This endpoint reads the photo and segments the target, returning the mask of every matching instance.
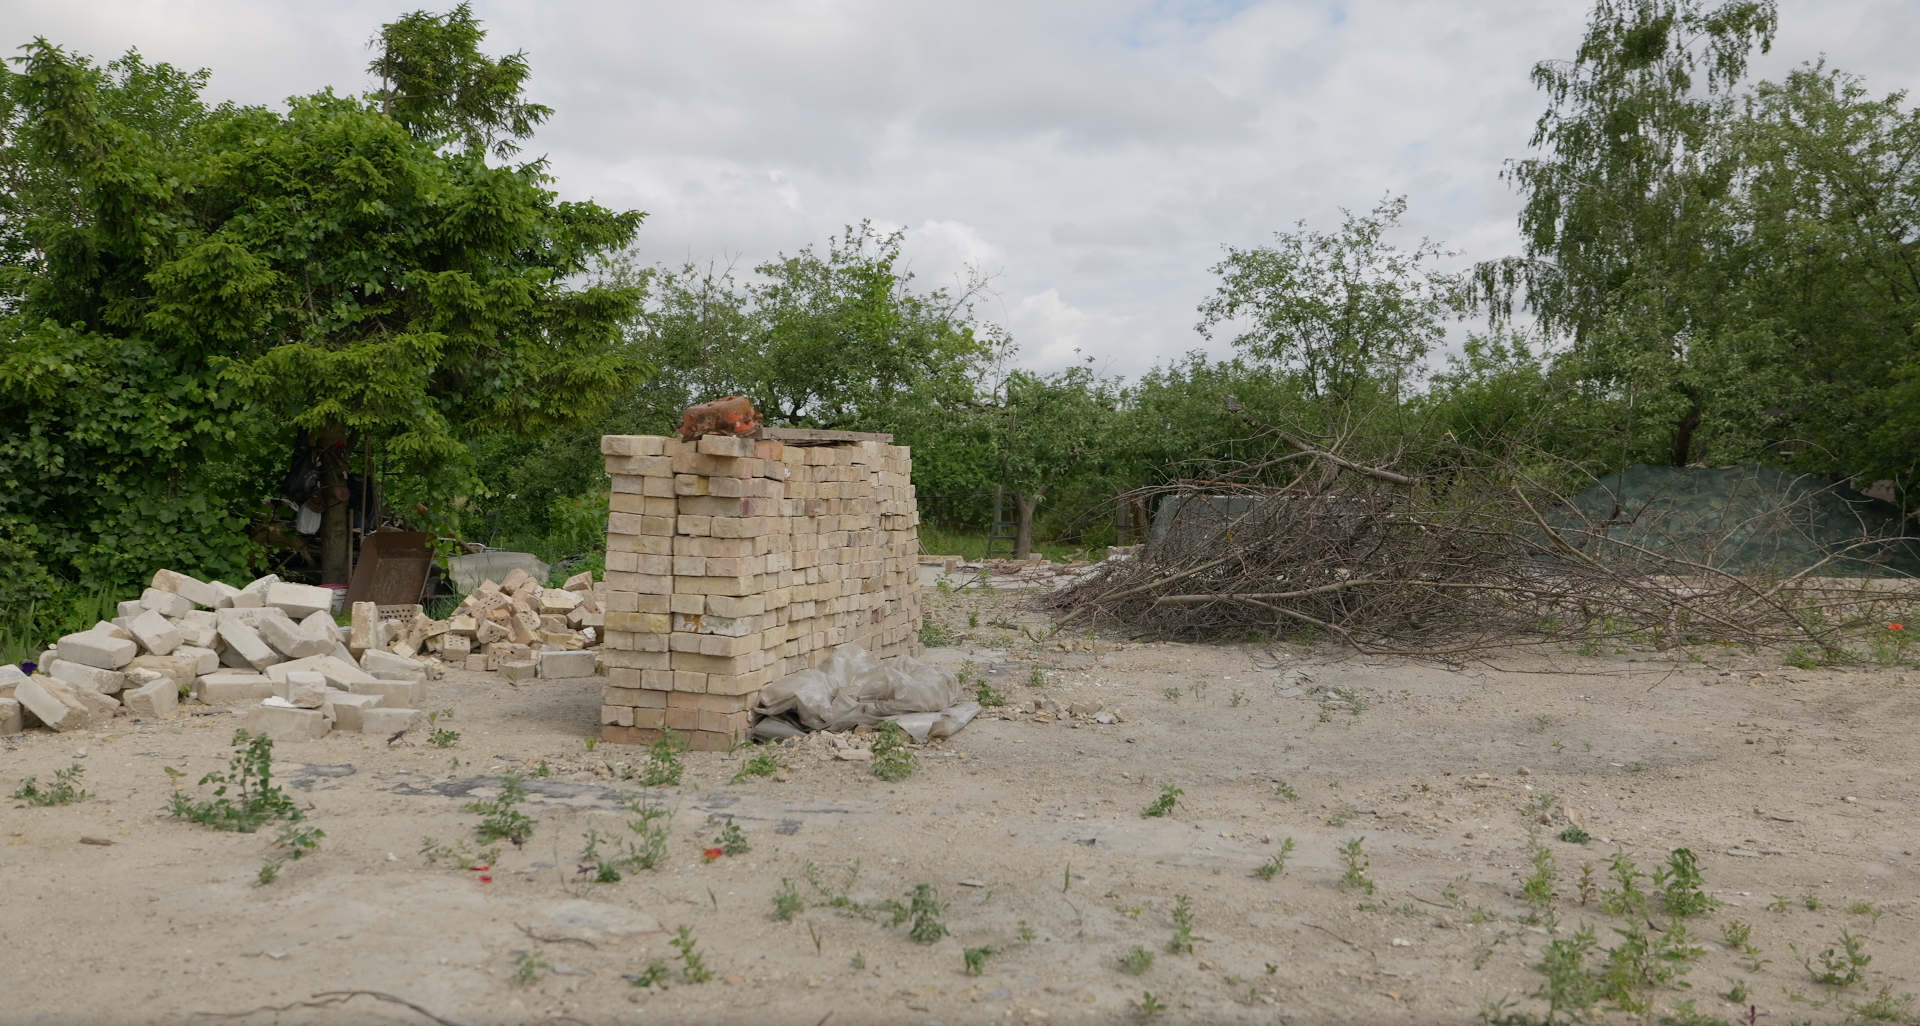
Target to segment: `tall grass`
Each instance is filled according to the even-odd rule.
[[[101,620],[109,620],[117,615],[117,605],[121,594],[130,589],[78,585],[65,588],[48,599],[0,608],[0,662],[16,664],[31,659],[60,636],[85,630]]]

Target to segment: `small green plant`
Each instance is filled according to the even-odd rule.
[[[1704,893],[1704,881],[1699,870],[1697,857],[1687,847],[1671,850],[1666,867],[1656,871],[1651,879],[1654,887],[1660,891],[1663,908],[1673,917],[1686,918],[1703,915],[1719,903]]]
[[[1185,895],[1178,895],[1171,914],[1177,930],[1167,945],[1167,951],[1176,954],[1192,954],[1194,949],[1194,939],[1192,935],[1194,915],[1189,897]]]
[[[1594,876],[1594,867],[1592,862],[1582,863],[1580,880],[1578,886],[1579,898],[1581,906],[1585,907],[1597,898],[1598,886]]]
[[[1840,934],[1840,944],[1836,947],[1828,947],[1817,955],[1821,966],[1816,969],[1809,958],[1802,956],[1802,963],[1816,983],[1839,989],[1854,985],[1864,979],[1864,969],[1872,962],[1872,956],[1865,953],[1866,937],[1855,935],[1843,927]],[[1797,946],[1791,946],[1796,953],[1800,953]]]
[[[863,953],[857,950],[851,958],[849,963],[851,968],[857,971],[864,970],[868,964]]]
[[[211,799],[196,802],[176,790],[171,797],[169,810],[171,815],[222,830],[251,833],[267,823],[283,820],[296,823],[304,819],[304,811],[271,781],[272,739],[265,735],[250,735],[244,729],[235,732],[232,744],[240,750],[232,757],[227,773],[209,772],[198,782],[202,786],[211,783],[218,785]]]
[[[945,625],[929,617],[924,621],[920,631],[920,639],[923,646],[931,648],[945,647],[951,644],[953,640],[952,634]]]
[[[1593,839],[1589,832],[1577,826],[1569,826],[1559,833],[1558,838],[1565,843],[1585,845]]]
[[[479,814],[484,817],[476,827],[476,836],[479,843],[485,844],[500,840],[510,841],[516,847],[522,846],[534,831],[535,822],[516,807],[525,800],[525,792],[521,787],[519,773],[509,773],[502,778],[501,793],[494,798],[465,804],[462,809]]]
[[[1584,926],[1572,936],[1554,939],[1544,947],[1541,960],[1532,968],[1544,977],[1543,985],[1530,996],[1548,1003],[1548,1012],[1542,1023],[1582,1020],[1601,997],[1601,988],[1587,968],[1587,960],[1598,944],[1592,926]]]
[[[433,729],[427,739],[430,744],[444,749],[452,746],[460,740],[461,735],[457,732],[443,728]],[[450,709],[444,709],[428,714],[429,727],[434,727],[440,718],[451,719],[454,715],[454,711]]]
[[[1751,995],[1744,980],[1737,980],[1729,978],[1730,987],[1724,996],[1726,1000],[1737,1005],[1746,1003]]]
[[[1358,810],[1349,804],[1331,814],[1326,821],[1328,826],[1336,828],[1344,826],[1358,815]]]
[[[33,806],[52,806],[76,803],[91,797],[89,793],[76,787],[77,781],[84,772],[84,766],[74,763],[69,768],[55,771],[56,782],[43,790],[38,786],[36,777],[27,777],[11,796],[25,804],[20,807]]]
[[[676,938],[669,940],[668,944],[679,952],[678,957],[683,963],[680,975],[684,983],[701,983],[713,979],[714,972],[705,965],[703,955],[697,949],[697,942],[693,936],[692,926],[678,925]]]
[[[1271,880],[1275,877],[1283,874],[1288,855],[1294,850],[1295,845],[1292,837],[1287,837],[1283,841],[1278,851],[1265,863],[1255,869],[1255,874],[1264,880]]]
[[[533,775],[539,778],[546,778],[550,776],[551,772],[547,761],[543,759],[539,764]]]
[[[963,952],[963,960],[966,973],[973,976],[979,976],[983,974],[988,959],[999,953],[997,948],[989,946],[965,948]]]
[[[647,762],[636,774],[634,779],[642,786],[679,786],[685,768],[680,756],[686,748],[679,734],[667,728],[648,748]]]
[[[1149,992],[1143,991],[1140,1006],[1144,1013],[1151,1016],[1163,1011],[1168,1007]]]
[[[497,847],[477,850],[471,850],[464,841],[455,846],[442,845],[433,838],[425,837],[419,853],[432,865],[444,860],[453,862],[462,870],[469,870],[482,866],[490,866],[496,863],[502,850]]]
[[[283,863],[281,860],[271,860],[262,865],[257,875],[258,884],[262,886],[270,885],[277,880],[278,873]]]
[[[1027,680],[1027,686],[1031,688],[1037,689],[1045,687],[1046,683],[1046,678],[1043,669],[1037,666],[1033,666],[1030,670]]]
[[[881,724],[872,747],[872,772],[876,777],[889,782],[897,782],[905,779],[917,770],[918,764],[914,754],[907,746],[909,738],[905,731],[892,721],[886,721]]]
[[[1137,945],[1130,948],[1120,957],[1120,969],[1128,974],[1138,976],[1144,974],[1152,965],[1155,959],[1154,953]]]
[[[751,848],[742,831],[730,816],[723,821],[717,816],[711,814],[708,818],[708,825],[721,825],[720,833],[713,840],[712,845],[721,849],[725,856],[735,856],[747,854]]]
[[[1812,890],[1808,890],[1801,895],[1798,899],[1804,908],[1809,911],[1816,911],[1823,907],[1823,904],[1819,897]]]
[[[514,982],[524,987],[530,987],[537,983],[550,968],[549,964],[540,959],[538,952],[522,953],[515,961],[515,967],[511,977]]]
[[[913,920],[908,932],[911,939],[922,944],[930,944],[947,935],[949,931],[939,918],[948,906],[937,901],[934,889],[930,885],[924,883],[915,885],[906,914]]]
[[[1168,687],[1163,690],[1164,696],[1170,700],[1177,700],[1181,697],[1182,693],[1181,689],[1177,687]]]
[[[1910,994],[1894,996],[1890,984],[1882,984],[1875,998],[1855,1006],[1853,1011],[1856,1018],[1870,1022],[1909,1023],[1915,1019],[1912,1007],[1914,997]]]
[[[319,828],[303,828],[296,825],[289,825],[282,830],[274,843],[289,850],[288,859],[296,861],[317,850],[321,839],[327,835]]]
[[[1179,797],[1185,794],[1183,790],[1170,783],[1162,786],[1162,794],[1143,810],[1143,817],[1152,818],[1160,818],[1168,816],[1176,807]]]
[[[1646,878],[1637,868],[1631,858],[1622,851],[1614,854],[1609,861],[1609,875],[1615,886],[1603,890],[1600,895],[1600,907],[1606,914],[1628,916],[1644,913],[1648,906],[1648,897],[1638,886],[1639,881]]]
[[[992,708],[1003,707],[1007,705],[1009,697],[1007,693],[994,688],[984,679],[975,684],[975,701],[984,708]]]
[[[1288,801],[1298,801],[1300,797],[1297,792],[1291,785],[1284,781],[1280,781],[1275,784],[1273,790],[1274,794]]]
[[[627,827],[635,836],[624,845],[622,864],[637,869],[652,870],[666,858],[672,811],[643,801],[637,797],[627,800],[625,807],[632,815]]]
[[[649,961],[644,970],[630,978],[631,984],[636,987],[664,986],[670,978],[670,970],[665,959],[656,958]]]
[[[604,837],[595,829],[590,828],[585,835],[585,844],[581,862],[578,866],[577,873],[582,876],[591,875],[594,883],[606,884],[619,882],[623,877],[619,870],[623,860],[619,857],[617,844],[613,855],[603,855],[600,850],[601,843],[612,839]]]
[[[751,777],[771,777],[782,768],[777,757],[771,748],[762,748],[750,758],[744,761],[741,767],[730,780],[730,784],[739,783]]]
[[[1816,658],[1803,648],[1799,647],[1793,647],[1782,660],[1791,667],[1807,670],[1816,669],[1819,664]]]
[[[584,736],[582,739],[586,749],[590,753],[594,752],[600,742],[599,737],[589,736]]]
[[[1240,706],[1245,699],[1245,693],[1235,690],[1230,693],[1230,707],[1236,708]]]
[[[1863,899],[1853,899],[1846,907],[1847,914],[1859,916],[1871,916],[1877,919],[1881,912],[1870,902]]]
[[[1345,868],[1341,880],[1342,886],[1363,891],[1370,895],[1375,892],[1376,884],[1367,874],[1370,864],[1363,851],[1363,838],[1353,838],[1338,850]]]
[[[1024,943],[1030,943],[1037,938],[1037,934],[1033,929],[1025,920],[1021,920],[1018,924],[1017,938]]]
[[[1522,892],[1525,899],[1532,908],[1530,919],[1536,923],[1550,917],[1557,874],[1557,870],[1551,850],[1530,839],[1533,849],[1531,860],[1533,871],[1522,883]]]
[[[970,611],[968,615],[968,625],[969,629],[977,629],[980,625],[980,619],[978,611]]]
[[[792,921],[795,915],[805,908],[805,900],[787,878],[783,878],[781,887],[773,894],[774,915],[782,921]]]

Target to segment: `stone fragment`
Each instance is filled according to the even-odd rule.
[[[159,612],[147,610],[127,622],[127,630],[147,653],[153,655],[167,655],[181,643],[180,633]]]
[[[144,683],[131,681],[134,670],[148,670],[157,672],[171,679],[175,685],[191,685],[199,674],[200,659],[171,653],[165,656],[142,655],[129,662],[126,668],[130,678],[130,683]]]
[[[12,689],[29,677],[17,665],[10,663],[0,663],[0,694],[11,695]],[[55,661],[50,659],[46,661],[49,666]]]
[[[374,640],[374,629],[377,622],[377,605],[371,602],[357,602],[352,604],[350,632],[348,646],[353,655],[357,658],[366,651],[378,647]]]
[[[330,654],[337,645],[333,640],[318,638],[300,625],[287,620],[265,619],[259,627],[259,636],[275,651],[290,659],[297,659]]]
[[[25,729],[24,711],[20,702],[12,697],[0,697],[0,735],[18,734]]]
[[[383,698],[383,706],[394,707],[411,707],[424,704],[426,696],[426,686],[423,682],[370,679],[356,682],[348,689],[352,694],[375,695]]]
[[[138,688],[126,691],[122,696],[122,700],[127,709],[136,716],[158,719],[163,719],[174,715],[178,710],[179,694],[177,686],[169,679],[163,678],[148,683]]]
[[[504,661],[499,664],[500,671],[511,681],[518,681],[534,679],[538,676],[538,664],[530,660],[524,661]]]
[[[557,614],[564,615],[576,609],[580,604],[579,598],[575,593],[559,589],[543,589],[539,595],[537,611],[543,614]]]
[[[237,654],[240,659],[257,671],[264,671],[268,668],[283,661],[282,657],[265,642],[255,628],[239,622],[231,622],[222,624],[218,632],[228,651]]]
[[[257,702],[276,694],[276,684],[272,679],[262,674],[238,673],[216,673],[197,678],[193,692],[195,697],[204,704],[212,706],[242,705]]]
[[[427,668],[423,662],[398,656],[381,649],[370,649],[361,657],[360,667],[378,679],[418,681],[427,679]]]
[[[215,611],[217,626],[223,626],[230,623],[237,623],[257,629],[266,619],[289,619],[284,612],[277,608],[256,606],[254,607],[236,607],[220,609]]]
[[[147,608],[139,599],[133,600],[124,600],[117,603],[116,608],[116,616],[120,618],[126,618],[137,616]]]
[[[240,589],[221,581],[216,580],[208,583],[210,587],[214,592],[217,600],[211,605],[215,608],[228,608],[234,606],[234,598],[241,594]]]
[[[48,675],[72,685],[84,687],[97,693],[109,695],[117,694],[127,686],[127,677],[123,672],[99,668],[62,659],[54,659],[43,668]]]
[[[190,645],[182,645],[174,650],[171,656],[196,659],[195,676],[218,671],[220,665],[218,655],[213,649]]]
[[[265,605],[281,609],[291,618],[298,620],[331,609],[333,592],[327,588],[280,581],[267,586],[265,597]]]
[[[383,706],[362,709],[362,734],[389,736],[424,725],[426,721],[426,715],[422,710],[409,708],[394,708]]]
[[[538,675],[544,678],[566,678],[589,677],[594,675],[597,655],[589,651],[548,651],[540,652],[537,659]]]
[[[471,636],[450,633],[442,636],[440,643],[440,652],[443,657],[464,659],[472,651],[473,643]]]
[[[569,592],[590,592],[594,583],[591,571],[584,571],[567,579],[562,585],[562,589]]]
[[[39,719],[42,724],[57,732],[64,733],[89,728],[96,719],[87,705],[80,700],[71,686],[43,675],[35,675],[16,686],[15,697],[21,706]]]
[[[500,582],[499,589],[510,594],[516,592],[532,580],[531,576],[523,569],[517,568],[508,573],[507,577]]]
[[[297,671],[288,674],[277,695],[298,708],[318,709],[326,703],[329,690],[326,679],[322,674],[310,671]]]
[[[145,610],[149,610],[169,618],[177,618],[183,616],[194,608],[194,603],[183,596],[154,588],[148,588],[143,591],[139,604]]]
[[[243,727],[251,733],[267,735],[276,742],[300,742],[320,739],[328,733],[330,725],[324,713],[319,708],[307,709],[262,704],[248,708]]]
[[[58,646],[60,659],[106,669],[120,669],[139,654],[139,645],[131,639],[96,630],[62,636]]]
[[[383,701],[382,696],[342,693],[330,689],[327,698],[327,704],[322,711],[329,711],[334,721],[333,728],[340,731],[361,732],[364,724],[363,717],[367,710],[380,707]]]
[[[70,694],[86,707],[96,727],[102,726],[122,711],[123,707],[116,698],[100,694],[84,688],[69,687]]]
[[[197,605],[211,608],[217,605],[219,593],[212,585],[186,575],[163,569],[156,572],[150,584],[150,588],[176,594]]]

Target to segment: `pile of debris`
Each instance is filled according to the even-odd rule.
[[[546,588],[524,570],[515,569],[497,584],[489,579],[464,598],[447,621],[432,621],[424,635],[424,646],[454,665],[477,671],[498,671],[514,681],[536,677],[586,677],[598,674],[598,649],[605,631],[605,585],[594,582],[590,571],[572,576],[559,588]]]

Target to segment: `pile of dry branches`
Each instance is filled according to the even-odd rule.
[[[1752,535],[1755,518],[1719,523],[1707,533],[1644,509],[1613,509],[1593,515],[1499,462],[1461,451],[1362,462],[1270,428],[1288,454],[1234,467],[1209,466],[1205,475],[1128,497],[1156,502],[1155,536],[1132,561],[1107,561],[1095,574],[1044,599],[1070,623],[1113,626],[1132,636],[1190,640],[1280,635],[1331,637],[1369,654],[1439,655],[1547,642],[1594,645],[1633,642],[1663,648],[1695,642],[1820,649],[1831,659],[1864,636],[1887,638],[1887,622],[1916,605],[1916,581],[1897,573],[1850,577],[1900,541],[1873,537],[1827,548],[1814,564],[1789,572],[1734,565],[1720,555],[1721,541]],[[1758,517],[1770,531],[1797,520],[1775,508]]]

